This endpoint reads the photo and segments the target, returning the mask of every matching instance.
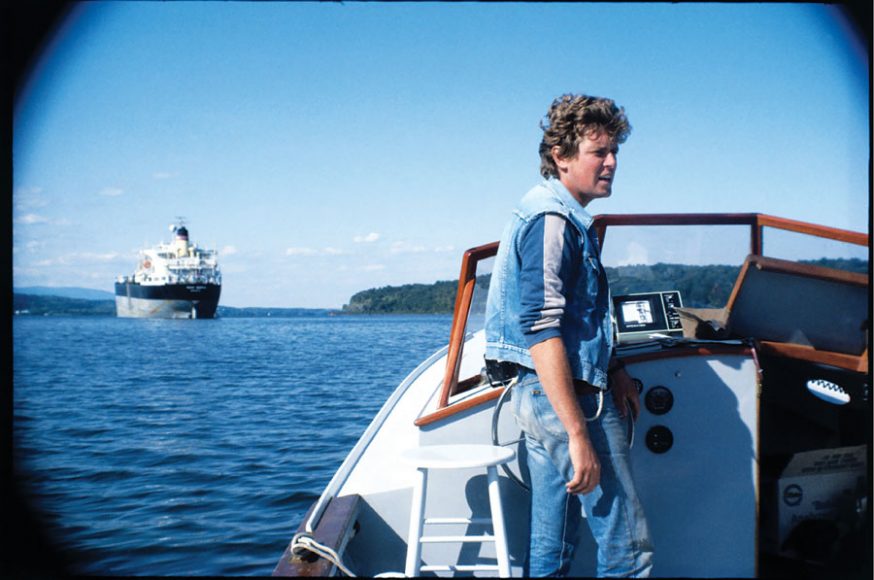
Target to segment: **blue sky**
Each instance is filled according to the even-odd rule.
[[[219,249],[224,278],[222,304],[233,306],[340,307],[359,289],[456,278],[463,249],[498,239],[513,203],[539,179],[539,123],[553,98],[568,92],[610,96],[625,108],[634,130],[621,150],[613,197],[589,205],[591,213],[755,211],[861,231],[868,231],[869,98],[867,55],[832,7],[807,4],[677,4],[100,2],[79,5],[48,47],[17,104],[14,118],[13,285],[78,286],[110,290],[116,276],[132,272],[138,249],[171,238],[167,225],[184,215],[194,241]]]

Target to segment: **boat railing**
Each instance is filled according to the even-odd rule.
[[[857,232],[757,213],[727,213],[713,214],[703,213],[683,214],[668,213],[664,214],[606,214],[595,216],[593,226],[603,249],[608,228],[630,226],[676,226],[745,225],[749,227],[749,255],[763,256],[765,228],[792,232],[860,246],[869,246],[869,235]],[[498,241],[467,250],[463,255],[450,334],[445,372],[435,417],[447,415],[450,398],[459,391],[459,376],[469,314],[477,280],[477,263],[497,255]],[[491,393],[482,400],[494,398]],[[420,420],[417,424],[423,425],[427,422]]]

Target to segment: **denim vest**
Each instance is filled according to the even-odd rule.
[[[573,377],[600,388],[607,388],[607,367],[613,344],[611,313],[612,309],[606,273],[600,262],[598,243],[590,229],[593,219],[573,197],[559,180],[549,179],[534,187],[521,199],[502,235],[491,277],[485,319],[486,359],[512,362],[533,369],[534,367],[519,321],[520,301],[520,256],[518,244],[527,228],[536,217],[549,213],[562,215],[575,227],[581,239],[582,263],[576,269],[576,280],[567,288],[565,310],[561,324],[561,332]]]

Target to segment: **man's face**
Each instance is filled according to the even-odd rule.
[[[612,190],[612,182],[616,171],[618,147],[605,132],[587,133],[580,141],[577,155],[572,158],[562,158],[557,155],[558,147],[553,147],[553,158],[559,170],[559,179],[584,208],[593,199],[610,197]]]

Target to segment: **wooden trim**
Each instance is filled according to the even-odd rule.
[[[461,360],[461,355],[468,316],[476,281],[476,266],[478,262],[497,254],[498,241],[466,250],[463,256],[450,336],[445,372],[438,405],[441,408],[446,406],[450,397],[456,391]]]
[[[868,276],[864,274],[808,264],[804,264],[780,259],[752,255],[747,257],[737,277],[726,306],[727,320],[730,320],[730,314],[735,304],[750,267],[761,270],[852,285],[859,286],[868,286]]]
[[[666,213],[662,214],[601,214],[594,217],[595,223],[601,227],[614,226],[662,225],[668,226],[679,225],[755,225],[760,214],[750,213]]]
[[[860,356],[818,350],[810,346],[787,343],[783,343],[768,341],[759,341],[759,351],[763,354],[788,358],[828,365],[860,373],[868,373],[868,352],[867,348]]]
[[[739,294],[742,284],[746,277],[748,270],[753,263],[754,256],[748,256],[742,265],[726,304],[725,309],[725,320],[727,325],[731,312]]]
[[[760,255],[763,253],[763,227],[758,224],[752,224],[751,229],[750,244],[751,254]]]
[[[495,387],[481,394],[459,402],[449,406],[442,406],[436,411],[418,418],[414,423],[417,427],[423,427],[446,419],[452,416],[463,412],[498,398],[505,389],[502,387]]]
[[[473,389],[483,384],[483,379],[481,375],[475,375],[463,380],[459,380],[456,384],[455,392],[452,394],[459,394]]]
[[[809,264],[805,264],[781,259],[759,256],[749,257],[757,269],[789,274],[794,275],[859,286],[868,286],[868,276],[864,274]]]
[[[359,512],[361,497],[355,494],[333,498],[329,504],[312,536],[319,543],[329,547],[341,554],[349,538]],[[315,556],[308,552],[306,556],[299,557],[292,554],[290,542],[272,573],[273,576],[312,577],[328,577],[335,567],[332,563],[322,558]],[[306,524],[317,502],[314,503],[298,528],[297,533],[304,533]]]
[[[596,227],[603,229],[608,226],[667,225],[749,225],[760,231],[762,227],[768,227],[816,236],[854,244],[867,246],[869,242],[868,234],[758,213],[693,213],[685,214],[667,213],[665,214],[602,214],[594,217]],[[753,243],[761,248],[761,234],[757,243],[755,233],[752,233]]]
[[[654,352],[623,356],[622,359],[626,364],[630,364],[652,360],[680,357],[700,356],[740,355],[753,353],[753,348],[743,345],[722,345],[716,344],[711,346],[682,347]],[[416,420],[414,424],[419,427],[430,425],[496,399],[503,393],[504,387],[495,387],[483,393],[452,405],[443,407]]]
[[[754,356],[754,349],[746,345],[715,344],[704,346],[682,346],[653,352],[634,354],[621,357],[626,365],[664,359],[694,356],[750,355]]]
[[[726,307],[726,320],[730,324],[731,314],[750,267],[762,270],[864,287],[869,283],[867,275],[814,265],[802,264],[785,260],[760,256],[748,256],[743,265],[733,288]],[[757,341],[759,351],[764,354],[796,359],[829,365],[857,372],[868,372],[868,348],[864,350],[861,355],[856,355],[818,350],[811,346],[763,340]]]
[[[759,226],[769,227],[831,239],[848,243],[867,246],[869,243],[869,235],[863,233],[804,222],[763,214],[757,214]]]

